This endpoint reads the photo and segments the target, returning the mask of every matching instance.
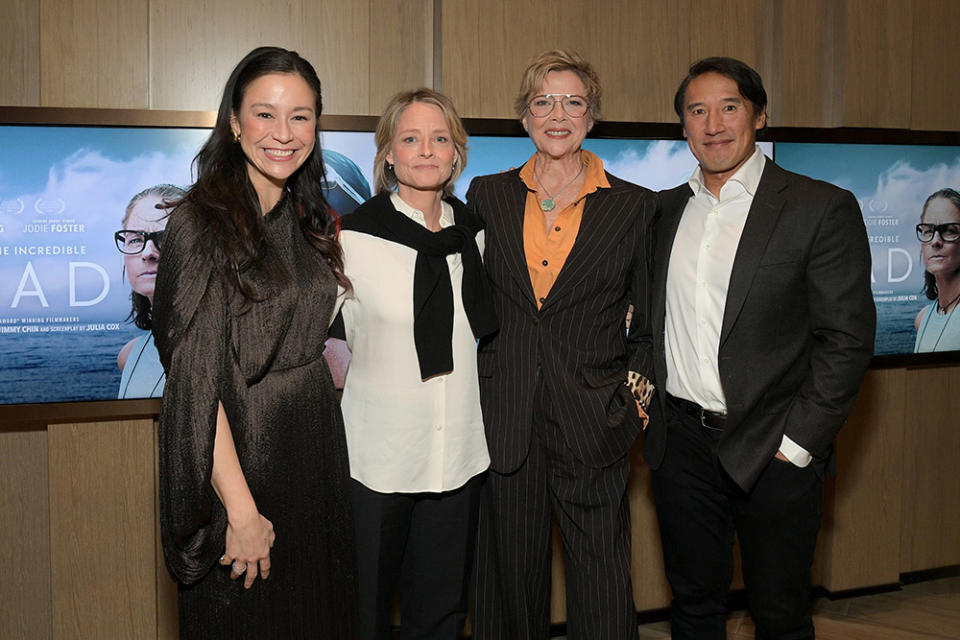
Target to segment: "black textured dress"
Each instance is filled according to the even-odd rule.
[[[337,395],[322,351],[336,294],[336,281],[321,255],[304,239],[289,195],[261,220],[266,238],[261,264],[243,273],[258,301],[249,303],[221,273],[217,252],[201,216],[180,207],[172,213],[166,229],[153,310],[156,342],[167,376],[160,422],[160,512],[164,552],[171,572],[179,581],[180,638],[298,638],[352,639],[355,627],[356,589],[353,530],[348,491],[349,474],[344,429]],[[260,513],[273,523],[276,535],[270,577],[247,590],[217,562],[225,550],[226,514],[210,483],[218,399],[225,408],[243,472]]]

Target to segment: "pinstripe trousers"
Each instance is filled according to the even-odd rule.
[[[546,640],[550,636],[551,506],[556,516],[562,539],[566,571],[567,638],[571,640],[637,640],[637,625],[630,578],[630,520],[626,489],[629,467],[626,456],[603,469],[586,466],[572,455],[555,421],[550,416],[550,404],[541,383],[538,389],[532,434],[527,458],[516,471],[505,474],[489,471],[482,494],[478,532],[473,630],[476,640]]]

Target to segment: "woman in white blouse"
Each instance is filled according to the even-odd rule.
[[[392,607],[399,582],[402,594],[401,635],[405,638],[455,640],[463,629],[481,478],[489,463],[480,408],[476,362],[476,340],[497,330],[478,244],[483,242],[479,219],[450,192],[466,161],[466,132],[450,99],[434,90],[422,89],[393,96],[379,122],[376,133],[375,189],[379,194],[342,220],[341,240],[345,257],[345,273],[353,285],[341,308],[342,330],[352,353],[342,400],[350,462],[357,540],[361,630],[359,640],[389,639]]]

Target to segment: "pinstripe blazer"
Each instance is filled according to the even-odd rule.
[[[725,470],[743,489],[748,491],[778,450],[784,434],[821,460],[830,457],[833,439],[848,415],[873,350],[876,315],[870,285],[871,258],[862,215],[853,194],[843,189],[786,171],[768,159],[744,226],[732,268],[720,335],[719,372],[727,403],[728,419],[719,446],[719,458]],[[662,213],[658,222],[652,314],[656,351],[656,385],[663,390],[666,382],[664,335],[667,270],[676,232],[692,190],[687,183],[658,194]],[[668,440],[666,424],[660,417],[665,408],[663,391],[657,392],[643,453],[651,469],[659,468]]]
[[[649,266],[652,249],[650,228],[656,208],[653,192],[606,174],[611,188],[601,188],[586,197],[582,221],[576,241],[542,307],[538,310],[526,263],[523,240],[523,219],[527,190],[517,170],[474,178],[466,196],[485,223],[484,263],[490,278],[501,329],[496,335],[481,342],[478,358],[482,409],[493,469],[504,474],[514,470],[527,458],[538,373],[543,379],[550,406],[540,408],[558,425],[574,455],[589,466],[603,467],[617,460],[630,448],[642,426],[632,395],[625,385],[628,369],[652,378],[652,345],[648,321]],[[630,335],[625,332],[625,314],[631,301],[635,307]]]

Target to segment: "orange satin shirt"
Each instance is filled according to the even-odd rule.
[[[547,231],[545,214],[541,209],[537,193],[539,188],[534,177],[536,158],[535,153],[521,170],[520,175],[528,190],[524,213],[523,238],[527,265],[538,308],[544,303],[575,241],[581,224],[585,197],[600,188],[609,188],[601,159],[589,151],[581,150],[581,159],[584,164],[585,181],[574,202],[559,213],[552,228]]]

